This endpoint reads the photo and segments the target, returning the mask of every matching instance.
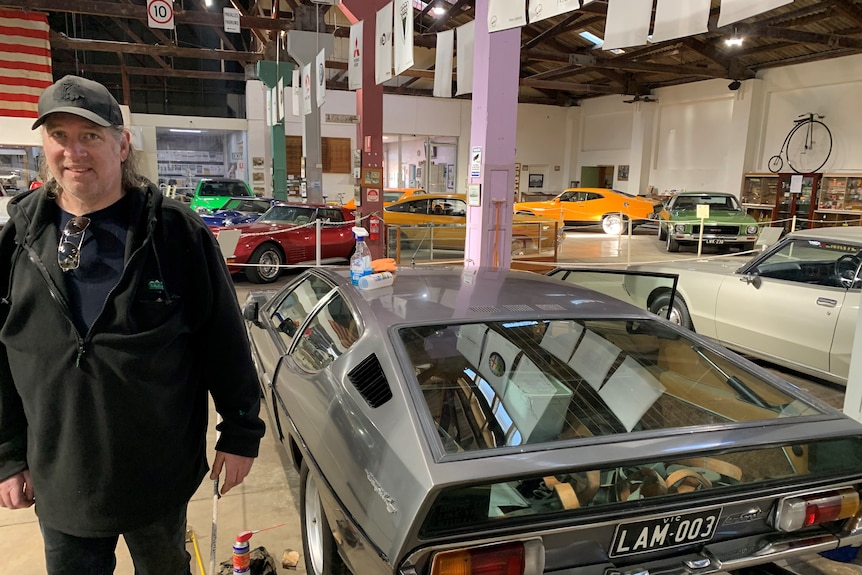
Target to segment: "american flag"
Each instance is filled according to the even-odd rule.
[[[37,104],[39,96],[44,89],[53,82],[49,36],[49,27],[46,14],[0,9],[0,117],[37,117]]]

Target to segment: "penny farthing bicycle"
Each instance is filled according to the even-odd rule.
[[[832,152],[832,133],[822,120],[825,116],[807,112],[794,121],[794,126],[788,133],[778,154],[771,157],[768,162],[768,169],[774,173],[780,172],[786,163],[791,170],[796,173],[811,173],[819,171],[826,163]]]

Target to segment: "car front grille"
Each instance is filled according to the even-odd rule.
[[[716,225],[704,224],[704,234],[725,235],[739,235],[740,231],[738,226],[728,225]],[[701,226],[699,225],[694,225],[692,229],[692,234],[699,234]]]

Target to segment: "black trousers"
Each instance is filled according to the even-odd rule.
[[[190,575],[190,556],[185,548],[186,526],[186,505],[178,509],[171,510],[160,519],[138,529],[109,537],[85,538],[69,535],[40,524],[44,542],[47,570],[48,575],[111,575],[116,567],[115,549],[120,535],[124,538],[133,562],[135,575]]]

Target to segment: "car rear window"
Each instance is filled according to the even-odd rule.
[[[694,457],[649,461],[634,465],[588,469],[577,469],[554,475],[532,475],[511,480],[481,483],[444,489],[437,495],[420,530],[421,537],[435,537],[470,529],[499,528],[503,525],[534,521],[538,517],[560,514],[594,513],[609,506],[627,503],[636,504],[647,497],[658,503],[661,499],[706,491],[718,493],[752,485],[788,487],[788,480],[796,477],[834,479],[858,474],[862,459],[862,438],[851,437],[804,444],[789,444],[702,455]],[[717,516],[692,517],[692,527],[707,528],[709,521],[717,521]]]
[[[225,181],[211,180],[202,183],[200,190],[199,195],[203,197],[217,197],[221,196],[236,197],[253,197],[253,195],[248,189],[242,181]]]
[[[473,452],[601,436],[821,414],[820,410],[731,362],[727,358],[656,321],[608,320],[501,321],[401,328],[399,333],[417,378],[420,393],[438,435],[434,438],[445,453]]]

